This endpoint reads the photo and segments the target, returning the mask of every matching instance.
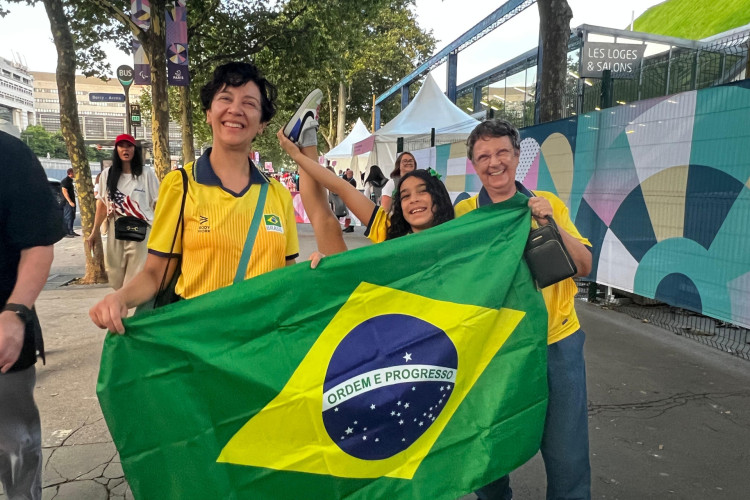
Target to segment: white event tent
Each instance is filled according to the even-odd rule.
[[[336,146],[323,156],[328,160],[334,161],[337,163],[332,167],[337,171],[351,168],[354,173],[354,177],[357,181],[358,185],[361,184],[360,173],[365,171],[368,154],[353,156],[352,151],[353,145],[371,135],[362,120],[358,118],[351,132]]]
[[[393,119],[369,137],[354,145],[353,152],[362,154],[370,151],[366,166],[378,164],[386,176],[393,170],[396,156],[398,137],[404,137],[404,151],[421,149],[430,147],[431,128],[435,128],[435,145],[464,141],[479,122],[467,114],[448,99],[440,89],[431,74],[428,74],[422,86],[412,101]]]

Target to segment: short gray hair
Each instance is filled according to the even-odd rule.
[[[512,145],[515,151],[520,151],[520,135],[518,129],[509,122],[502,119],[490,119],[482,122],[471,132],[466,142],[467,150],[467,157],[473,162],[473,149],[475,144],[479,139],[483,139],[501,137],[509,137]]]

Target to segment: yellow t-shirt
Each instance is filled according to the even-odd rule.
[[[572,334],[581,327],[574,306],[574,299],[577,292],[577,287],[573,279],[570,278],[542,289],[543,296],[548,312],[548,344],[552,344],[561,340]],[[589,240],[583,237],[570,219],[568,210],[564,203],[553,193],[542,191],[533,191],[534,195],[545,198],[551,203],[553,211],[553,217],[557,225],[586,246],[591,247]],[[457,203],[454,208],[456,217],[462,216],[478,207],[478,195]],[[533,217],[532,226],[536,224]]]
[[[184,166],[190,182],[185,205],[183,226],[179,228],[172,255],[182,255],[181,274],[176,286],[176,294],[188,299],[232,284],[259,196],[261,183],[269,183],[263,214],[245,275],[246,279],[283,267],[300,254],[294,209],[290,192],[273,179],[269,179],[251,163],[251,184],[240,193],[233,193],[223,188],[209,161],[210,149],[194,163]],[[180,172],[173,172],[166,176],[161,185],[154,221],[148,243],[149,253],[161,256],[169,256],[179,215],[183,189]]]
[[[386,241],[387,231],[390,225],[390,216],[379,206],[377,206],[365,232],[365,235],[374,243]]]

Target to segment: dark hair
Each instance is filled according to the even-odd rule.
[[[367,177],[364,181],[364,184],[371,183],[373,186],[382,188],[388,181],[382,172],[380,168],[376,165],[371,165],[369,173]]]
[[[250,63],[240,62],[231,62],[219,66],[214,70],[213,79],[208,82],[201,88],[200,95],[202,105],[204,112],[208,111],[216,94],[226,87],[240,87],[251,81],[257,85],[260,91],[261,99],[261,123],[267,123],[272,119],[276,112],[275,102],[277,95],[276,87],[267,80],[256,66]]]
[[[426,186],[426,190],[430,195],[432,199],[433,221],[433,227],[448,221],[454,219],[454,209],[449,195],[445,186],[437,177],[432,175],[431,170],[417,169],[404,175],[399,181],[392,205],[393,209],[393,213],[390,218],[390,224],[387,230],[386,239],[388,240],[403,236],[413,232],[411,227],[404,217],[401,205],[401,200],[400,187],[405,180],[411,177],[416,177],[424,181]]]
[[[115,192],[117,191],[117,185],[123,170],[122,167],[122,161],[119,156],[117,149],[117,145],[116,144],[113,152],[112,165],[109,170],[107,181],[107,192],[110,200],[114,199]],[[143,161],[140,147],[135,146],[134,155],[130,163],[131,173],[136,177],[140,176],[143,172]],[[120,141],[121,143],[127,141]]]
[[[395,162],[395,167],[393,171],[390,176],[393,178],[397,178],[401,175],[400,166],[402,159],[404,155],[409,155],[414,161],[416,170],[417,166],[417,162],[415,158],[411,152],[404,151],[399,154]]]
[[[74,169],[72,168],[68,168],[67,171],[66,175],[74,174]]]
[[[513,148],[516,152],[520,151],[520,135],[516,127],[507,121],[502,119],[490,119],[482,122],[474,128],[467,139],[467,156],[469,160],[473,161],[473,148],[476,142],[480,139],[484,139],[502,137],[509,137]]]

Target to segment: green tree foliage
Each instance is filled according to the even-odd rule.
[[[64,140],[60,132],[50,133],[42,125],[29,125],[21,134],[21,138],[38,157],[45,157],[49,154],[50,157],[68,159],[68,154]]]
[[[256,62],[279,88],[279,112],[265,134],[256,140],[256,148],[275,164],[287,157],[278,148],[275,133],[286,121],[310,90],[317,87],[323,90],[325,97],[320,110],[321,137],[319,143],[322,150],[330,149],[336,142],[340,105],[344,108],[345,131],[349,131],[359,117],[370,126],[372,109],[372,97],[385,91],[411,71],[434,51],[435,41],[431,32],[426,32],[417,25],[413,0],[387,0],[367,2],[340,1],[314,3],[290,25],[290,36],[281,43],[271,43],[254,58]],[[400,109],[400,101],[392,100],[383,107],[382,116],[386,118],[394,116]],[[339,86],[343,82],[345,91],[344,102],[338,103]],[[410,90],[412,95],[416,94],[419,84],[413,84]]]
[[[370,21],[363,32],[362,47],[354,62],[350,77],[352,91],[349,102],[347,120],[353,123],[359,118],[369,125],[372,108],[372,94],[378,95],[386,91],[404,77],[413,71],[414,67],[428,59],[435,49],[435,41],[431,31],[426,32],[418,26],[413,8],[415,2],[404,0],[391,1],[378,11],[377,15]],[[421,84],[412,84],[410,88],[410,96],[415,96]],[[389,109],[382,109],[380,114],[390,120]],[[396,115],[400,110],[400,98],[393,101],[397,108]]]
[[[278,2],[267,0],[189,0],[188,6],[189,44],[191,83],[190,91],[192,135],[198,148],[210,144],[210,134],[199,100],[200,88],[217,65],[232,60],[254,61],[278,88],[279,94],[277,116],[254,145],[265,160],[277,163],[287,157],[278,147],[275,133],[288,119],[310,90],[317,87],[330,94],[321,107],[321,148],[327,149],[335,145],[338,122],[342,121],[347,132],[359,117],[369,126],[372,112],[372,96],[384,92],[432,53],[435,47],[434,37],[417,26],[413,0],[289,0]],[[128,20],[130,0],[65,0],[71,13],[70,22],[75,41],[79,68],[88,76],[104,76],[111,71],[101,47],[103,42],[112,41],[128,52],[134,26]],[[186,104],[180,101],[176,90],[170,88],[166,98],[160,98],[172,121],[180,122]],[[152,91],[144,94],[141,103],[145,121],[151,118],[153,111]],[[382,116],[386,119],[399,112],[399,102],[393,100],[382,107]],[[337,102],[340,83],[345,89],[344,102]],[[151,3],[152,11],[165,0]],[[419,87],[416,83],[411,89],[412,96]]]

